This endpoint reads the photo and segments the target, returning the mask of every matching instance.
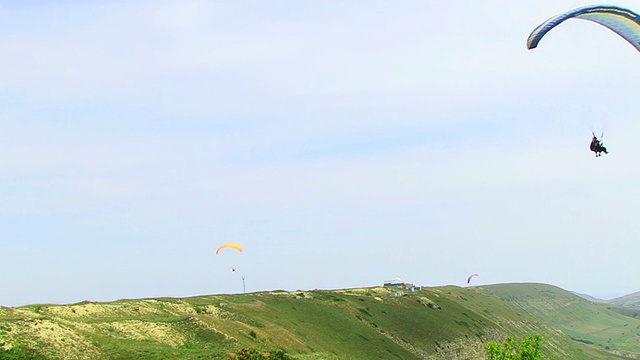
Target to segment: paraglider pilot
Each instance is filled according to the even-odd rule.
[[[601,155],[602,151],[606,154],[608,154],[606,147],[604,147],[601,141],[592,133],[593,136],[590,145],[590,150],[594,152],[596,157],[602,156]]]

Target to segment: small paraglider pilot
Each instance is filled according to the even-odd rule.
[[[606,147],[604,147],[601,141],[596,137],[594,133],[592,133],[593,136],[590,145],[590,150],[594,152],[596,157],[600,157],[602,152],[606,154],[608,154]]]

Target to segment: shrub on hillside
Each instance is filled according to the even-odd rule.
[[[247,349],[243,349],[237,350],[236,353],[228,353],[228,360],[294,360],[294,358],[290,356],[283,350],[274,350],[266,352],[257,350],[252,348]]]
[[[489,342],[485,344],[489,360],[544,360],[546,359],[542,352],[542,345],[544,341],[542,335],[531,335],[523,338],[522,342],[520,343],[511,336],[508,337],[502,345],[496,342]]]
[[[0,345],[0,360],[40,360],[45,358],[41,356],[34,351],[30,349],[26,348],[13,348],[9,350],[4,350]]]

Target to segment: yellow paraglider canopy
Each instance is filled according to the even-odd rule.
[[[225,243],[220,246],[216,251],[216,255],[217,254],[219,253],[221,249],[226,248],[232,248],[237,250],[241,252],[243,251],[243,247],[239,244],[235,243],[228,242],[230,243]]]

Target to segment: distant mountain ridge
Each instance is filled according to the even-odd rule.
[[[574,294],[584,299],[594,302],[599,303],[603,303],[621,306],[628,307],[640,307],[640,291],[618,297],[608,300],[600,299],[587,294],[584,294],[571,291]]]
[[[640,291],[634,293],[615,298],[610,300],[606,301],[606,303],[611,304],[622,306],[631,307],[640,307]]]
[[[608,301],[606,300],[600,299],[587,294],[579,293],[571,291],[571,293],[580,297],[587,300],[598,303],[604,303]]]

